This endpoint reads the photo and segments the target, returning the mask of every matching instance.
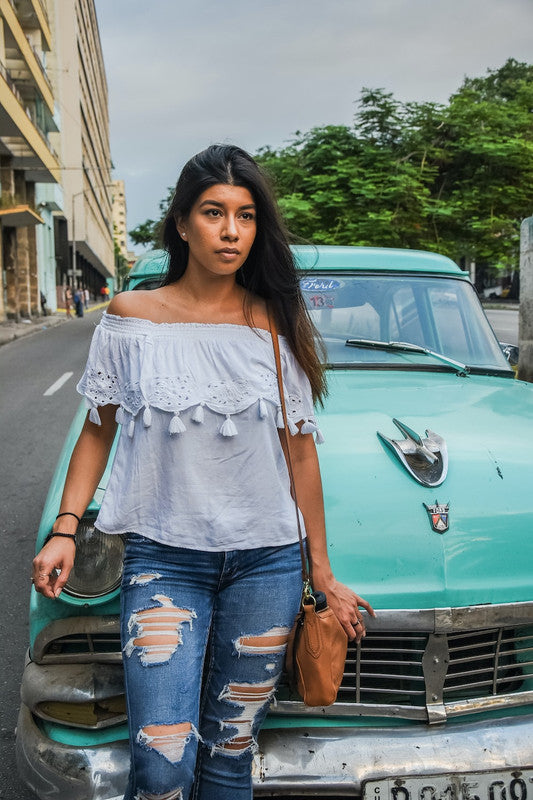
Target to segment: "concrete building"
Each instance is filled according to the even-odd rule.
[[[55,222],[58,300],[62,301],[62,288],[68,284],[74,287],[86,286],[96,298],[104,285],[113,286],[115,269],[112,212],[112,188],[109,134],[108,91],[94,0],[48,0],[54,5],[58,68],[54,78],[61,119],[61,129],[58,146],[62,162],[61,177],[64,199],[64,216],[57,213]]]
[[[36,196],[36,184],[52,184],[50,196],[54,196],[53,185],[59,181],[61,176],[59,160],[50,137],[58,128],[55,116],[54,90],[46,68],[46,59],[53,45],[53,39],[45,6],[41,0],[0,0],[0,261],[2,280],[0,295],[0,319],[28,317],[40,313],[40,303],[36,227],[44,222],[39,212],[43,208]]]
[[[124,180],[115,180],[113,183],[113,220],[114,238],[120,253],[127,261],[129,256],[127,245],[127,210],[125,194]]]

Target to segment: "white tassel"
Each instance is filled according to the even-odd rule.
[[[276,423],[277,428],[282,429],[284,429],[284,423],[282,411],[281,406],[278,406],[277,414]]]
[[[122,406],[118,406],[115,416],[115,420],[118,424],[122,425],[126,423],[126,418],[124,410]]]
[[[226,419],[222,425],[219,430],[220,434],[226,437],[236,436],[238,432],[235,425],[231,419],[229,414],[227,414]]]
[[[146,405],[143,412],[143,423],[145,427],[150,427],[152,423],[152,414],[149,405]]]
[[[92,407],[90,411],[89,416],[90,421],[96,425],[101,426],[101,421],[97,407]]]
[[[182,433],[186,431],[186,427],[180,417],[179,412],[176,412],[173,416],[170,422],[169,427],[169,431],[170,435]]]
[[[267,416],[267,406],[265,401],[263,397],[259,397],[259,404],[258,408],[259,418],[264,420]]]
[[[202,424],[204,421],[204,403],[197,406],[191,418],[195,423]]]
[[[325,440],[325,439],[320,429],[317,428],[315,439],[316,444],[323,444]]]
[[[316,425],[312,420],[308,418],[301,427],[300,432],[303,434],[310,434],[315,433],[318,429]]]
[[[298,427],[297,426],[294,421],[290,418],[288,418],[288,427],[289,431],[292,436],[296,435],[299,431]]]
[[[132,415],[128,425],[128,436],[129,438],[133,438],[135,426],[135,419],[133,415]]]

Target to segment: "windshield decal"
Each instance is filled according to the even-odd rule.
[[[344,285],[341,281],[333,279],[321,277],[305,278],[300,283],[302,291],[311,292],[317,292],[330,291],[334,289],[337,289]]]

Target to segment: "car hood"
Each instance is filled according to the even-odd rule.
[[[324,489],[330,558],[337,578],[350,585],[377,608],[425,608],[532,600],[533,534],[533,386],[505,378],[477,376],[461,377],[450,373],[344,370],[329,372],[329,396],[324,410],[317,416],[326,440],[319,450]],[[419,484],[377,436],[377,430],[393,439],[403,439],[392,418],[399,420],[424,437],[427,428],[446,439],[449,461],[448,475],[442,484],[432,489]],[[449,529],[443,533],[434,532],[424,504],[449,504]]]

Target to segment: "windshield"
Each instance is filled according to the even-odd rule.
[[[438,276],[328,273],[315,273],[300,282],[304,298],[312,319],[324,339],[328,353],[328,361],[334,365],[389,365],[401,368],[419,368],[423,362],[442,367],[443,363],[430,354],[398,348],[364,347],[365,340],[376,344],[394,342],[411,343],[474,368],[509,371],[509,367],[471,284],[464,280]],[[347,340],[360,340],[360,347],[354,341],[347,345]]]

